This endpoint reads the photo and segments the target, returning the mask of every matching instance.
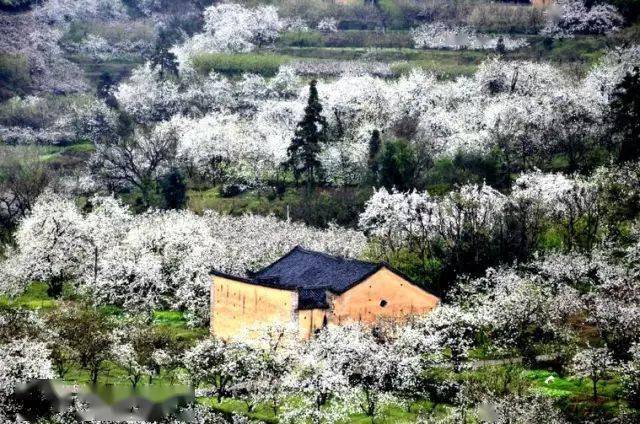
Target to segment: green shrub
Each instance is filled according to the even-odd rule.
[[[339,32],[324,35],[324,45],[327,47],[391,47],[412,47],[413,43],[411,35],[408,31],[387,31],[383,32],[368,30],[351,30],[347,31],[337,31]]]
[[[26,91],[31,81],[28,62],[26,56],[19,54],[0,54],[0,101],[4,100],[16,94],[21,96]]]
[[[385,22],[387,27],[394,28],[405,28],[411,24],[405,17],[403,11],[403,7],[400,6],[397,1],[393,0],[378,0],[379,6],[384,15]]]
[[[508,53],[507,58],[512,59],[530,60],[533,58],[537,60],[546,60],[558,63],[566,63],[571,65],[572,69],[583,72],[587,70],[602,57],[603,53],[612,46],[611,39],[607,37],[587,36],[577,36],[572,39],[566,39],[554,40],[549,38],[533,36],[528,38],[530,43],[529,47],[521,49],[515,52]]]
[[[288,32],[282,35],[279,40],[279,44],[287,46],[304,47],[316,47],[324,45],[323,37],[319,32],[311,31],[305,32]]]
[[[430,258],[424,259],[416,252],[405,249],[401,249],[395,253],[392,257],[388,258],[390,265],[399,270],[431,292],[437,295],[441,295],[438,285],[440,280],[440,273],[443,266],[439,258]]]
[[[509,182],[501,172],[501,164],[500,159],[497,154],[490,154],[484,155],[473,153],[458,153],[452,158],[444,158],[438,159],[430,169],[426,172],[424,177],[425,183],[430,193],[434,191],[439,192],[451,190],[455,185],[472,184],[481,184],[484,182],[494,187],[501,188],[509,185]]]
[[[345,187],[332,190],[324,189],[319,189],[316,194],[311,199],[301,194],[296,201],[292,202],[290,212],[291,219],[304,222],[308,225],[320,227],[325,227],[332,223],[347,227],[356,227],[360,214],[364,209],[364,205],[371,195],[371,190],[366,187],[361,188],[355,187]]]
[[[206,75],[213,71],[226,74],[257,73],[266,76],[274,76],[278,71],[280,66],[290,62],[291,58],[286,56],[271,54],[255,54],[251,53],[243,54],[209,53],[203,53],[195,56],[192,60],[194,67],[200,74]]]
[[[392,63],[390,66],[393,73],[399,75],[405,75],[410,73],[415,69],[419,69],[427,72],[431,72],[440,77],[445,79],[454,78],[460,76],[470,76],[476,72],[478,65],[476,64],[466,64],[446,62],[438,59],[429,59],[427,60],[405,61]]]
[[[377,158],[378,180],[379,184],[389,189],[396,188],[401,191],[409,190],[415,187],[415,180],[417,169],[417,159],[415,150],[407,141],[400,139],[393,141],[389,141],[385,143],[383,148]]]

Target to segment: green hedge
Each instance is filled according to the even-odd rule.
[[[282,35],[278,41],[279,44],[284,46],[307,47],[319,47],[324,46],[324,42],[322,34],[318,32],[314,31],[304,31],[302,32],[289,32]]]
[[[372,47],[393,48],[412,47],[413,44],[410,32],[401,30],[395,31],[387,31],[383,32],[371,30],[343,30],[332,33],[324,34],[316,31],[298,32],[284,33],[277,42],[281,46],[304,47],[362,47],[367,48]]]
[[[291,57],[274,54],[255,54],[251,53],[241,54],[211,53],[203,53],[195,56],[192,60],[194,67],[200,74],[206,75],[213,71],[225,74],[257,73],[266,76],[274,76],[278,71],[280,66],[291,61]]]

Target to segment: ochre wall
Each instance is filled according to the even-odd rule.
[[[297,307],[297,293],[293,291],[270,288],[218,276],[214,276],[211,293],[211,317],[210,330],[211,334],[224,339],[230,339],[250,335],[249,332],[260,332],[260,330],[275,324],[287,324],[297,319],[295,311]]]
[[[365,280],[342,294],[334,298],[332,313],[329,318],[330,323],[341,324],[350,321],[366,323],[374,323],[377,317],[401,317],[414,314],[421,314],[429,312],[438,305],[439,299],[407,281],[387,268],[383,268]],[[380,306],[383,300],[387,302],[385,306]]]
[[[312,309],[310,310],[302,310],[298,311],[298,324],[299,336],[304,339],[308,339],[313,334],[315,330],[323,327],[325,315],[329,321],[328,314],[330,310],[316,309]]]
[[[553,2],[553,0],[532,0],[531,3],[536,7],[544,7],[552,4]]]

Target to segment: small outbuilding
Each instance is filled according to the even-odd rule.
[[[338,325],[349,322],[372,324],[382,317],[400,320],[412,315],[428,313],[439,304],[439,298],[428,292],[386,263],[372,263],[335,256],[308,250],[298,246],[267,267],[244,278],[213,271],[211,290],[211,334],[224,339],[233,339],[246,336],[248,330],[257,332],[276,324],[292,324],[298,327],[300,337],[307,338],[317,330],[328,325]]]

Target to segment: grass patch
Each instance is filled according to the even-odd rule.
[[[87,155],[93,153],[95,150],[93,143],[80,143],[67,146],[42,146],[43,151],[39,156],[40,161],[45,162],[51,162],[59,160],[66,156]]]
[[[530,370],[523,373],[524,378],[532,383],[532,391],[539,393],[546,396],[557,398],[571,398],[581,401],[589,401],[592,397],[592,382],[588,379],[569,378],[558,375],[557,373],[544,370]],[[609,399],[616,399],[619,395],[621,387],[619,378],[612,378],[612,379],[600,381],[597,386],[598,388],[598,396]]]
[[[247,410],[247,405],[243,402],[237,399],[223,399],[220,403],[214,398],[199,398],[198,402],[226,415],[237,414],[248,416],[253,419],[268,423],[277,423],[278,421],[272,410],[264,405],[257,405],[250,414]]]
[[[30,284],[24,292],[20,295],[15,297],[11,297],[4,295],[0,296],[0,305],[9,307],[24,308],[32,310],[45,309],[51,309],[57,306],[57,300],[50,298],[47,294],[47,286],[45,283],[35,282]],[[68,291],[67,287],[65,290]]]
[[[426,412],[433,411],[433,415],[437,417],[445,417],[448,413],[447,409],[443,404],[436,407],[431,402],[424,400],[413,405],[410,412],[407,408],[399,405],[390,405],[384,408],[380,416],[375,419],[376,423],[384,424],[405,423],[415,423],[420,412]],[[271,409],[264,405],[258,405],[251,413],[247,412],[247,407],[245,403],[237,399],[224,399],[220,402],[213,398],[199,398],[198,402],[225,414],[237,414],[246,416],[269,423],[274,423],[279,422]],[[360,413],[354,413],[349,418],[349,423],[368,424],[372,423],[372,418]],[[297,401],[293,398],[286,401],[290,403]]]
[[[206,337],[209,333],[208,327],[190,327],[185,317],[183,312],[171,310],[157,310],[152,312],[153,325],[167,330],[173,337],[181,339],[185,341],[192,341]],[[49,297],[47,293],[47,284],[40,282],[32,282],[23,293],[15,297],[11,297],[4,295],[0,296],[0,306],[19,308],[24,308],[32,310],[42,310],[46,311],[57,308],[61,301]],[[101,312],[116,319],[124,318],[125,312],[122,307],[113,305],[103,305],[98,307]],[[65,301],[73,301],[77,300],[77,295],[72,284],[65,284],[62,299]]]
[[[287,56],[275,54],[253,53],[237,54],[215,53],[201,53],[192,58],[195,70],[203,75],[207,75],[213,71],[225,74],[234,75],[244,73],[256,73],[265,76],[274,76],[278,71],[280,66],[290,62],[291,58]]]
[[[479,64],[489,56],[491,52],[476,51],[430,50],[420,50],[409,48],[383,48],[375,49],[340,47],[282,47],[278,49],[278,53],[288,56],[313,60],[366,61],[391,63],[391,69],[395,74],[400,75],[408,73],[415,69],[421,69],[435,74],[444,78],[451,78],[463,75],[470,75],[475,72]]]
[[[319,47],[325,45],[322,34],[316,31],[298,31],[294,32],[288,32],[283,34],[278,40],[278,45],[286,46],[307,47],[315,46]]]
[[[409,31],[401,30],[389,30],[384,32],[369,30],[349,30],[328,34],[323,36],[323,42],[325,47],[365,47],[369,48],[373,47],[380,48],[409,48],[413,46],[413,40]]]
[[[188,193],[188,208],[197,213],[201,213],[205,210],[214,210],[225,214],[229,214],[237,216],[249,213],[264,215],[273,214],[280,218],[286,218],[286,206],[299,202],[300,196],[299,192],[294,189],[289,189],[280,197],[267,194],[262,194],[258,191],[249,191],[233,197],[225,197],[221,196],[218,186],[210,189],[200,191],[191,189]]]
[[[47,293],[47,285],[48,284],[36,281],[28,285],[24,292],[17,296],[12,297],[5,295],[0,295],[0,305],[15,308],[24,308],[34,310],[42,309],[46,310],[58,307],[59,301],[50,297]],[[62,293],[62,298],[69,301],[75,297],[75,290],[71,284],[65,284]]]
[[[561,65],[569,65],[567,71],[582,76],[603,56],[606,51],[614,46],[614,42],[611,38],[603,36],[576,36],[575,38],[554,40],[538,36],[529,37],[530,44],[529,46],[507,54],[506,57],[510,59],[544,61],[549,61]]]
[[[318,188],[313,198],[307,199],[304,188],[289,187],[280,196],[271,190],[256,190],[248,191],[233,197],[222,197],[218,188],[214,187],[206,190],[190,190],[187,194],[188,198],[187,203],[188,208],[197,213],[201,213],[206,210],[213,210],[223,214],[238,216],[246,214],[273,215],[281,219],[287,219],[287,211],[290,219],[318,227],[325,227],[330,223],[352,228],[356,226],[360,214],[364,209],[364,205],[371,195],[373,189],[366,187]]]
[[[152,316],[154,324],[167,326],[176,327],[186,326],[187,321],[184,316],[183,312],[177,311],[169,311],[166,310],[162,311],[154,311]]]
[[[476,64],[465,65],[449,63],[444,63],[435,59],[433,60],[426,60],[402,62],[397,62],[392,64],[391,67],[392,72],[399,75],[405,75],[410,73],[414,70],[421,70],[427,72],[431,72],[440,77],[446,79],[450,79],[459,76],[469,76],[474,74],[477,69],[478,65]]]

